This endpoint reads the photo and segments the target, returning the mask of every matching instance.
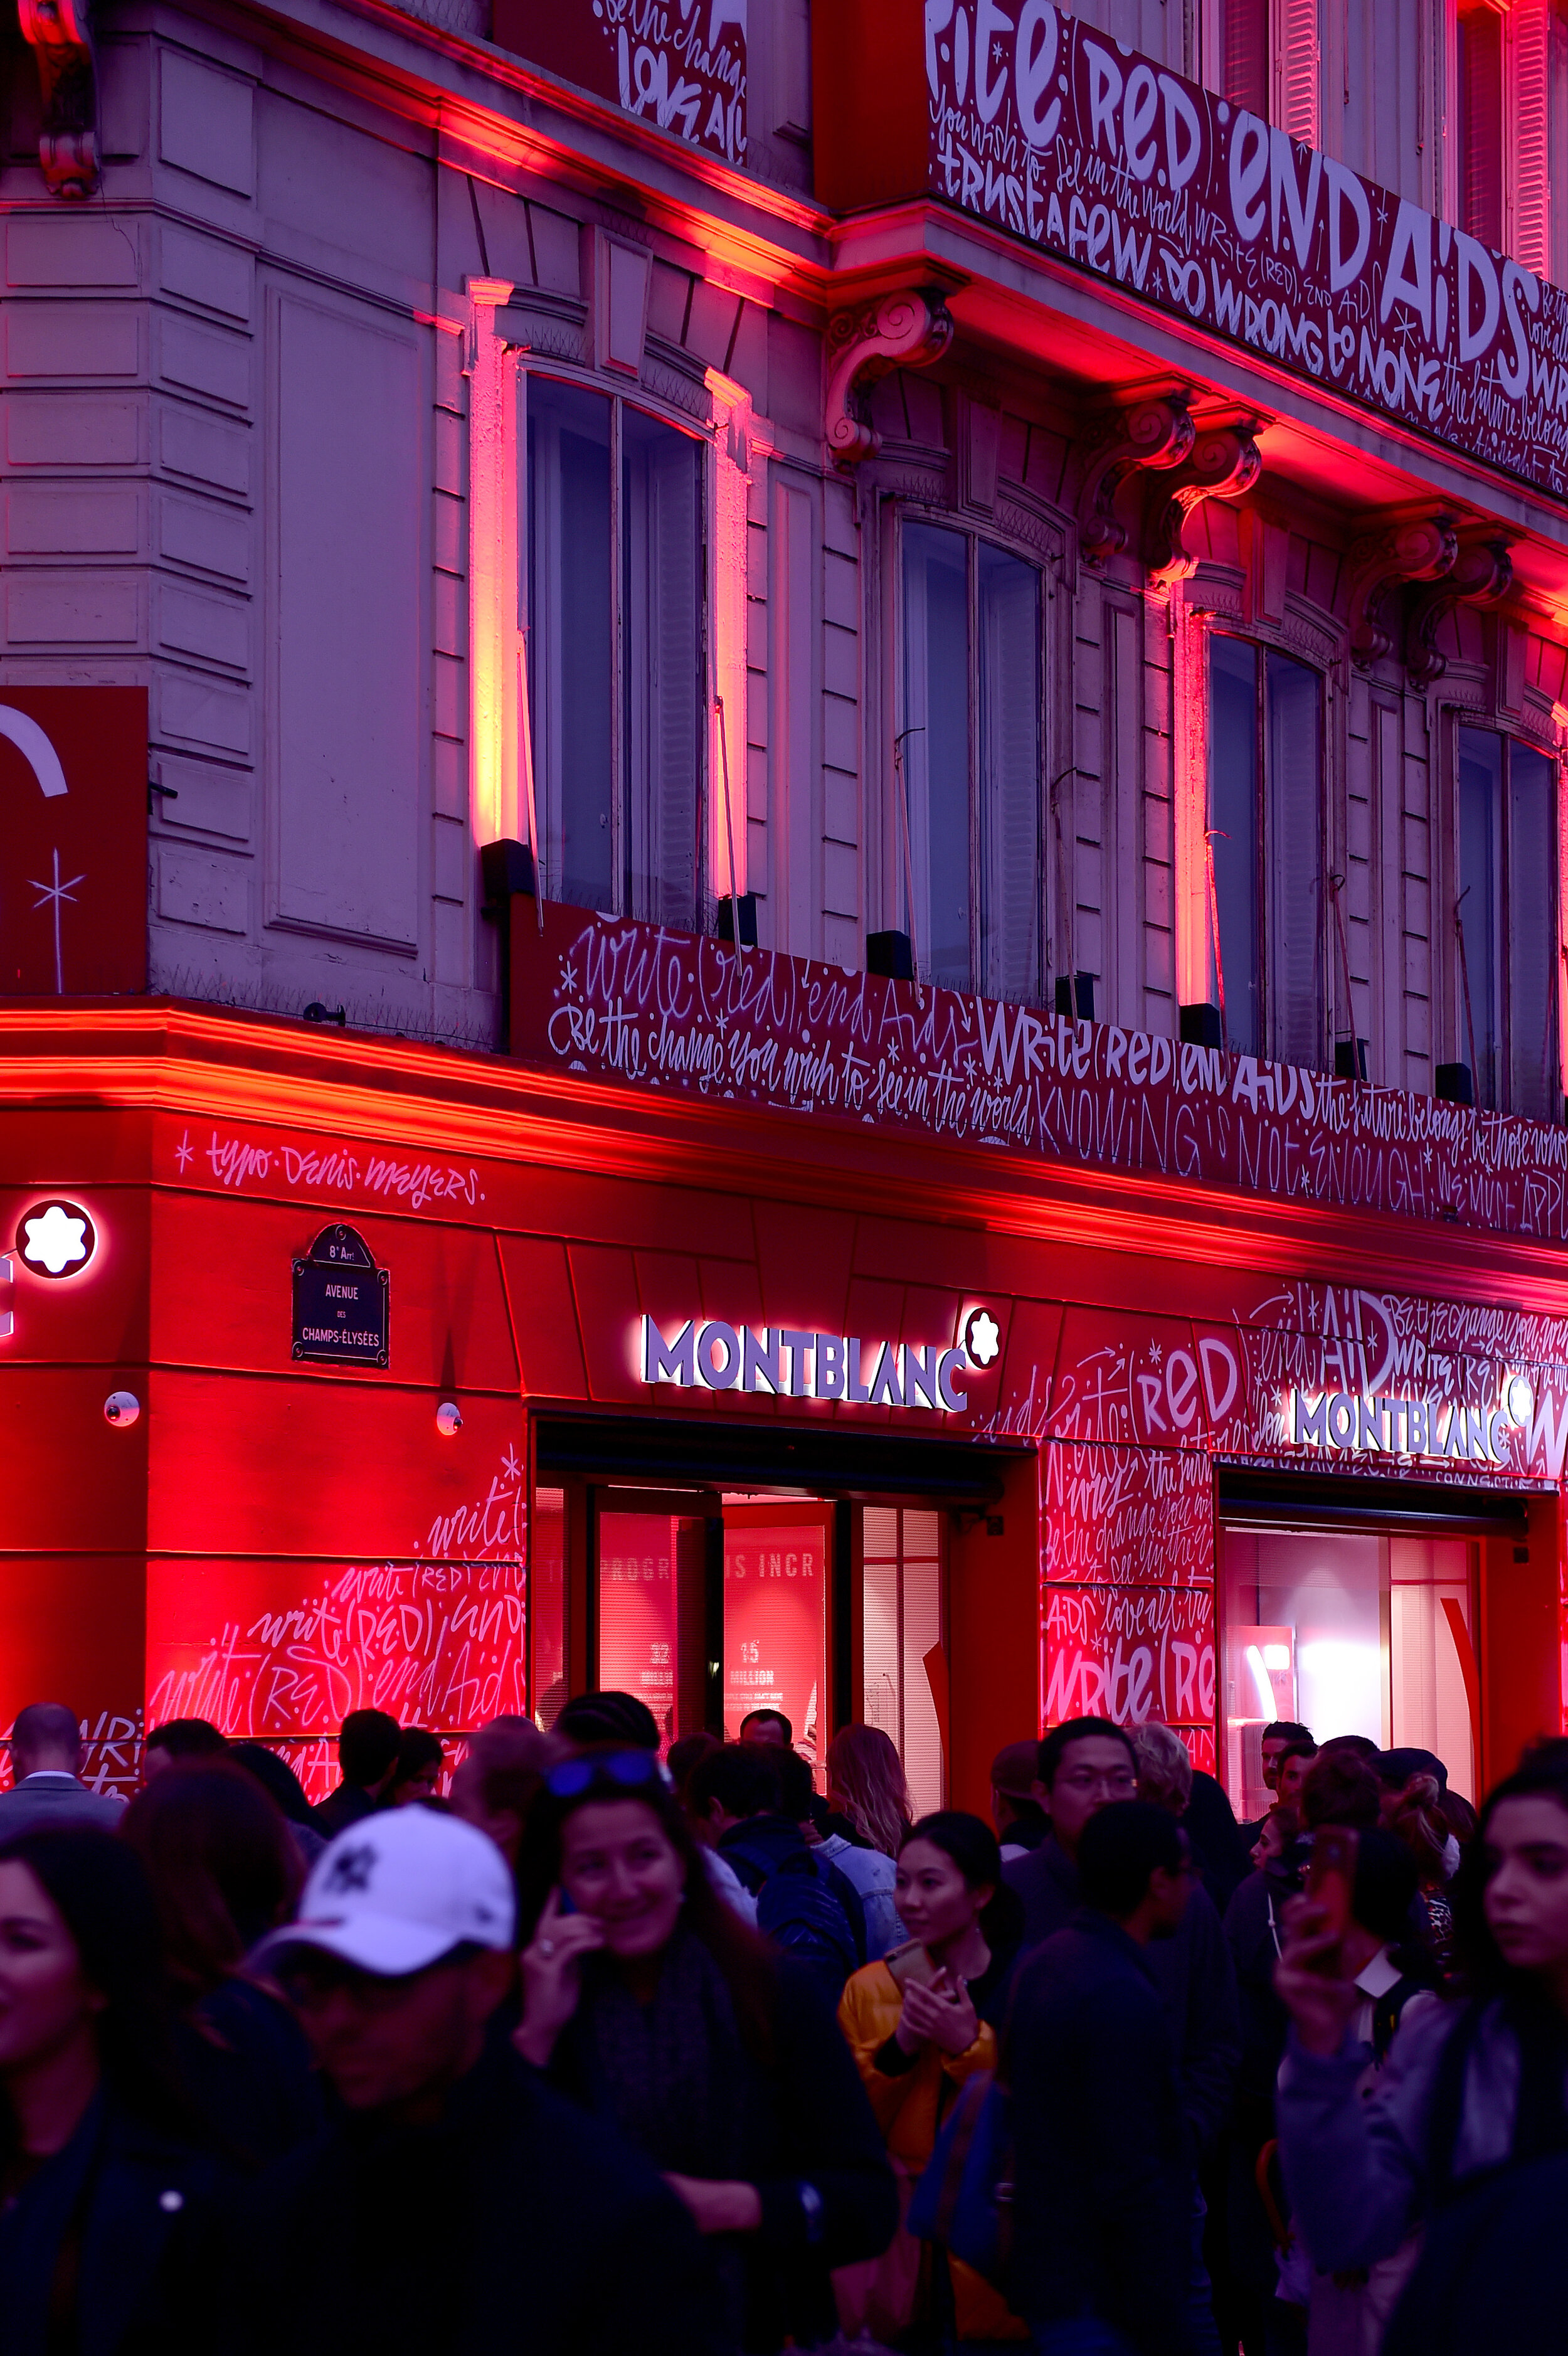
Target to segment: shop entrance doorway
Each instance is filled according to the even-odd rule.
[[[663,1483],[650,1477],[661,1436],[643,1426],[618,1440],[613,1427],[548,1430],[538,1450],[531,1526],[529,1609],[530,1708],[548,1730],[570,1692],[613,1687],[645,1699],[659,1726],[662,1748],[704,1729],[732,1741],[750,1711],[775,1708],[790,1721],[794,1743],[824,1790],[826,1749],[837,1727],[859,1719],[885,1730],[901,1756],[917,1814],[943,1805],[948,1790],[947,1558],[952,1509],[975,1515],[996,1496],[995,1472],[971,1451],[920,1450],[918,1459],[818,1444],[816,1484],[766,1479],[766,1463],[725,1464],[720,1445],[708,1455],[718,1477],[704,1481],[692,1450]]]

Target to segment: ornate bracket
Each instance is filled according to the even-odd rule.
[[[20,29],[36,54],[41,97],[39,158],[45,183],[54,195],[69,201],[91,198],[99,185],[100,165],[97,130],[98,101],[95,63],[87,13],[88,0],[18,0]]]
[[[880,377],[899,366],[922,366],[934,361],[950,347],[955,325],[939,291],[905,289],[883,296],[855,311],[838,315],[829,325],[827,342],[828,373],[825,402],[827,440],[831,455],[843,465],[854,464],[878,452],[881,439],[865,412],[864,392]]]
[[[1350,587],[1349,618],[1350,649],[1353,659],[1364,669],[1389,652],[1393,643],[1394,626],[1388,617],[1391,594],[1400,584],[1439,581],[1452,572],[1458,553],[1457,527],[1452,516],[1437,514],[1396,524],[1357,541],[1349,552]]]
[[[1199,506],[1211,498],[1241,498],[1256,484],[1262,470],[1262,457],[1255,439],[1256,424],[1232,424],[1208,429],[1197,434],[1191,452],[1177,472],[1171,490],[1157,511],[1148,538],[1150,584],[1163,587],[1192,575],[1200,555],[1185,545],[1187,523]]]
[[[1192,453],[1197,429],[1188,409],[1189,393],[1183,389],[1146,400],[1130,408],[1111,413],[1089,445],[1087,462],[1076,499],[1080,552],[1085,563],[1097,567],[1125,547],[1129,533],[1115,512],[1116,496],[1128,477],[1140,469],[1166,470],[1182,465]]]
[[[1446,659],[1435,644],[1439,627],[1456,605],[1465,603],[1486,607],[1500,605],[1510,592],[1514,577],[1508,540],[1484,529],[1467,530],[1460,539],[1455,565],[1412,600],[1405,635],[1405,666],[1413,685],[1424,688],[1434,684],[1446,670]]]

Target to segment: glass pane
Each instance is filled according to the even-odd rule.
[[[1359,1733],[1385,1748],[1389,1741],[1390,1701],[1383,1625],[1387,1541],[1376,1536],[1224,1531],[1221,1532],[1224,1644],[1224,1779],[1239,1817],[1256,1818],[1273,1801],[1261,1779],[1261,1728],[1274,1717],[1293,1717],[1307,1724],[1319,1744],[1336,1734]]]
[[[528,1623],[531,1657],[529,1700],[537,1724],[549,1732],[567,1696],[566,1657],[565,1494],[559,1489],[541,1488],[536,1492],[529,1550]]]
[[[1258,649],[1244,640],[1216,635],[1210,639],[1210,821],[1227,1040],[1232,1051],[1255,1055],[1263,1053],[1259,921]],[[1219,975],[1215,974],[1211,923],[1210,958],[1215,1001],[1220,999]]]
[[[1501,787],[1502,740],[1494,734],[1461,726],[1458,734],[1460,989],[1457,1012],[1462,1057],[1471,1065],[1477,1103],[1494,1108],[1499,1103],[1500,1015],[1500,978],[1499,965],[1500,861],[1499,851]]]
[[[1456,31],[1458,92],[1460,216],[1464,226],[1472,236],[1497,251],[1503,247],[1503,18],[1492,6],[1475,6],[1459,16]]]
[[[1509,747],[1509,1110],[1538,1118],[1560,1118],[1562,1108],[1555,1033],[1558,954],[1552,885],[1555,864],[1552,763],[1538,749],[1514,742]]]
[[[659,1724],[662,1751],[681,1735],[701,1730],[705,1722],[705,1522],[698,1516],[606,1511],[600,1514],[598,1579],[599,1654],[597,1684],[603,1688],[629,1692],[646,1703]]]
[[[977,550],[980,766],[981,771],[980,966],[975,980],[980,989],[1009,1001],[1034,1001],[1041,996],[1040,950],[1041,908],[1040,577],[1035,568],[984,543]]]
[[[690,437],[627,408],[622,412],[624,605],[624,726],[627,787],[627,907],[638,918],[695,930],[699,915],[699,788],[702,744],[699,445]]]
[[[1321,682],[1317,673],[1271,650],[1265,659],[1272,934],[1268,1054],[1281,1061],[1314,1067],[1323,1062],[1324,936]]]
[[[907,1511],[902,1514],[903,1763],[916,1818],[944,1805],[944,1780],[942,1741],[926,1655],[942,1644],[939,1520],[935,1513]]]
[[[737,1740],[743,1717],[760,1707],[778,1709],[790,1720],[795,1749],[816,1767],[826,1746],[827,1510],[809,1518],[769,1517],[765,1509],[726,1509],[725,1524],[723,1715],[726,1740]]]
[[[966,540],[961,534],[912,523],[903,531],[904,657],[903,767],[913,881],[912,931],[923,978],[953,988],[972,988]],[[908,900],[908,883],[901,876],[900,896]],[[905,846],[897,847],[901,869]]]
[[[607,911],[614,907],[610,403],[607,398],[531,376],[528,380],[528,669],[537,798],[549,897]]]
[[[1392,1713],[1392,1744],[1430,1750],[1448,1766],[1450,1787],[1473,1802],[1476,1792],[1473,1730],[1459,1645],[1474,1641],[1469,1545],[1465,1540],[1394,1537],[1390,1540]]]

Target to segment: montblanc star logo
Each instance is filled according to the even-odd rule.
[[[972,1362],[981,1367],[987,1367],[997,1355],[1000,1344],[1000,1332],[997,1321],[983,1308],[972,1314],[965,1328],[965,1345],[967,1354]]]
[[[365,1845],[347,1848],[331,1864],[324,1879],[323,1890],[346,1892],[368,1890],[378,1854],[373,1847]]]
[[[75,1273],[91,1258],[97,1238],[90,1215],[74,1203],[52,1200],[23,1215],[17,1232],[17,1248],[26,1264],[35,1272],[55,1279]]]

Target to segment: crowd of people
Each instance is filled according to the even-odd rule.
[[[153,1729],[130,1804],[87,1788],[72,1711],[40,1702],[16,1715],[0,1812],[0,2356],[242,2356],[409,2346],[562,2356],[763,2356],[763,2351],[1030,2349],[1052,2356],[1470,2356],[1563,2346],[1552,2222],[1568,2191],[1568,1742],[1541,1742],[1475,1815],[1432,1755],[1275,1723],[1262,1739],[1268,1813],[1245,1826],[1171,1730],[1081,1718],[997,1753],[988,1818],[950,1808],[914,1818],[898,1751],[879,1729],[848,1725],[827,1746],[823,1791],[778,1711],[753,1712],[733,1743],[693,1734],[668,1748],[642,1701],[603,1691],[568,1701],[551,1730],[500,1718],[448,1757],[439,1736],[364,1709],[343,1722],[337,1785],[315,1806],[280,1754],[190,1719]]]

